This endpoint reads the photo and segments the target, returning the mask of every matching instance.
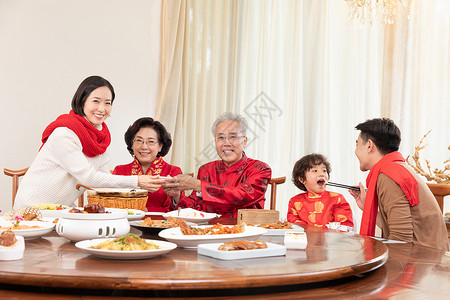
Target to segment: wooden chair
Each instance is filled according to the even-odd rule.
[[[273,178],[270,179],[269,183],[271,186],[270,208],[272,210],[274,210],[276,207],[276,201],[277,185],[285,183],[286,179],[286,178],[284,175],[283,177]]]
[[[4,169],[4,174],[12,177],[12,207],[14,206],[15,198],[17,193],[19,182],[19,177],[23,176],[27,172],[28,168],[26,168],[19,170],[12,170],[5,168]]]
[[[450,184],[441,184],[427,183],[428,186],[435,197],[437,201],[442,213],[444,213],[444,197],[450,195]],[[450,239],[450,223],[446,222],[447,232],[448,232],[448,236]]]
[[[15,198],[18,190],[19,184],[19,177],[25,175],[28,169],[28,166],[27,168],[19,170],[12,170],[5,168],[4,169],[4,174],[12,177],[12,207],[14,207]],[[84,196],[83,194],[79,196],[78,201],[78,206],[83,207],[84,200]]]

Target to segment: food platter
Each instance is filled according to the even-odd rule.
[[[198,254],[208,256],[219,259],[224,260],[231,260],[242,259],[255,258],[277,256],[281,256],[286,254],[286,246],[272,243],[266,243],[268,248],[260,249],[245,250],[227,251],[217,250],[224,243],[211,243],[209,244],[202,244],[198,245],[197,252]]]
[[[246,226],[245,231],[241,233],[231,234],[200,235],[183,235],[179,227],[165,229],[159,232],[159,236],[169,241],[177,244],[178,246],[188,248],[196,248],[199,244],[212,243],[222,243],[234,240],[244,239],[247,240],[254,240],[264,234],[267,230],[263,228],[250,226]],[[210,227],[208,226],[197,226],[203,228]]]
[[[181,218],[188,222],[191,222],[197,224],[206,224],[211,220],[216,217],[220,217],[220,215],[215,213],[209,213],[200,211],[190,208],[187,208],[179,210],[169,212],[162,215],[166,220],[168,217]]]
[[[165,254],[171,251],[177,247],[177,245],[173,243],[164,241],[154,240],[145,240],[148,242],[152,242],[159,246],[160,249],[128,251],[114,250],[95,249],[89,247],[97,245],[102,242],[109,240],[110,239],[94,239],[81,241],[76,243],[75,246],[83,251],[93,255],[101,258],[114,259],[126,260],[139,259],[145,259],[154,257]]]
[[[40,237],[52,231],[55,226],[55,224],[50,222],[36,221],[21,221],[19,225],[38,226],[40,226],[40,228],[23,229],[12,229],[15,235],[19,236],[23,236],[25,240],[35,239]],[[8,227],[12,226],[12,223],[8,221],[1,221],[0,226],[4,227]],[[4,229],[0,229],[1,232]]]
[[[70,213],[69,211],[65,211],[61,213],[60,217],[62,218],[76,220],[106,220],[117,219],[126,218],[128,214],[126,210],[125,209],[111,208],[105,208],[106,212],[110,212],[108,213]],[[77,208],[81,210],[84,208]]]
[[[157,227],[143,226],[140,225],[144,222],[142,221],[130,221],[130,226],[139,230],[145,235],[155,235],[159,233],[161,231],[168,228],[161,227]]]
[[[161,231],[165,229],[172,228],[176,228],[174,227],[168,227],[148,226],[144,226],[140,225],[145,221],[141,220],[136,220],[138,221],[131,221],[129,222],[130,226],[139,230],[145,235],[156,235]],[[195,223],[187,222],[185,223],[189,226],[193,226],[197,225]]]
[[[141,218],[145,217],[145,212],[141,210],[133,209],[126,209],[127,211],[127,218],[129,221],[133,221],[143,219]]]
[[[33,207],[39,209],[43,217],[56,218],[61,217],[62,212],[66,212],[70,210],[72,208],[71,207],[60,204],[46,203],[41,203],[33,205]]]
[[[290,224],[292,225],[292,229],[265,229],[268,231],[263,235],[272,236],[285,236],[283,235],[287,232],[302,232],[304,231],[303,227],[300,226],[295,224]]]

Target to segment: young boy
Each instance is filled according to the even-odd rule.
[[[330,222],[339,222],[343,225],[353,227],[352,212],[350,206],[343,195],[333,192],[325,191],[331,169],[330,165],[325,156],[318,154],[309,154],[298,160],[294,166],[292,174],[292,179],[295,185],[307,193],[301,193],[290,199],[288,207],[287,218],[287,222],[303,225],[309,225],[319,227],[325,226]]]

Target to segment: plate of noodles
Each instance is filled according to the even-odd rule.
[[[98,257],[102,258],[126,260],[139,259],[145,259],[154,257],[168,253],[177,247],[176,244],[169,242],[157,240],[143,239],[136,235],[131,233],[124,236],[116,238],[107,238],[86,240],[77,242],[75,246],[83,251]]]

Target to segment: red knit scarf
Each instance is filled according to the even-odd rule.
[[[385,156],[371,168],[370,172],[366,180],[367,191],[361,223],[360,234],[370,236],[374,236],[375,232],[376,219],[378,207],[378,197],[376,187],[378,177],[380,173],[383,173],[396,182],[405,194],[411,206],[419,204],[418,185],[417,181],[414,177],[406,168],[396,162],[404,162],[405,160],[400,152],[391,152]]]
[[[110,144],[111,140],[109,129],[105,123],[101,124],[103,129],[99,130],[92,125],[86,118],[74,113],[72,109],[68,114],[64,114],[60,116],[54,121],[47,126],[42,135],[42,147],[54,130],[59,127],[66,127],[73,131],[77,135],[81,142],[83,149],[83,153],[89,157],[94,157],[104,153]]]

